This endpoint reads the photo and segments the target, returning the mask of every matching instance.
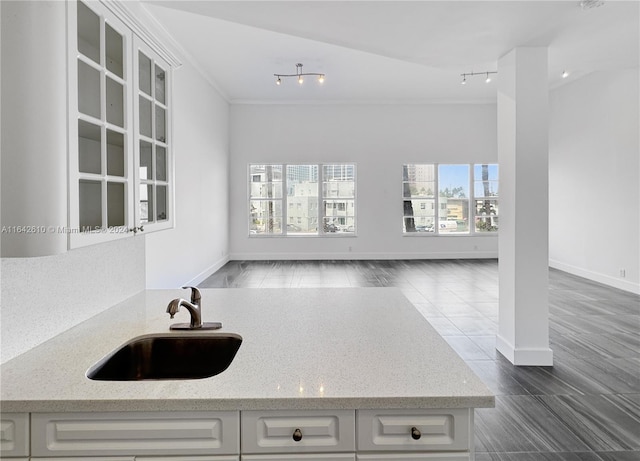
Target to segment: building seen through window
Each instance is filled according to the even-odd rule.
[[[355,164],[295,164],[257,165],[251,164],[249,168],[249,231],[251,235],[354,235],[356,227],[355,198]]]
[[[403,169],[402,185],[403,193],[403,234],[422,232],[437,235],[465,235],[497,232],[499,211],[498,190],[498,164],[404,164]]]

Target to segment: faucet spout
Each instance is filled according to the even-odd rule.
[[[199,290],[194,287],[182,287],[185,288],[191,288],[192,291],[191,296],[191,302],[181,298],[176,298],[169,303],[167,307],[166,312],[170,314],[170,318],[173,318],[174,316],[179,310],[181,306],[185,307],[189,312],[191,317],[190,325],[190,329],[198,329],[202,327],[201,306],[200,307],[201,296]]]

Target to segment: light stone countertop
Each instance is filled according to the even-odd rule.
[[[217,332],[232,332],[243,336],[243,341],[234,360],[226,371],[206,379],[115,382],[89,380],[84,374],[96,362],[133,337],[151,333],[169,333],[169,326],[176,322],[188,322],[189,314],[183,307],[172,321],[164,310],[171,299],[190,296],[186,290],[147,290],[131,298],[4,364],[0,369],[0,408],[2,412],[255,410],[276,409],[453,408],[494,407],[494,395],[431,326],[397,288],[315,288],[281,289],[202,289],[203,321],[221,321],[224,327]]]

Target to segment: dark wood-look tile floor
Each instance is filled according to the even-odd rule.
[[[476,410],[476,461],[640,461],[640,296],[612,288],[556,270],[551,269],[549,279],[550,341],[554,354],[554,367],[516,367],[494,350],[498,316],[498,265],[496,260],[466,260],[384,261],[231,261],[198,286],[205,288],[245,287],[398,287],[451,346],[485,382],[496,395],[496,408]]]

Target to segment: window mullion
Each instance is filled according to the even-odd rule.
[[[476,182],[474,165],[473,163],[469,165],[470,171],[470,182],[469,191],[470,191],[468,200],[469,200],[468,208],[469,230],[469,235],[473,236],[476,234],[475,227],[475,216],[476,212],[475,205],[475,180]]]
[[[439,164],[435,162],[434,167],[434,173],[435,191],[434,190],[435,203],[434,232],[436,235],[440,235],[440,228],[439,224],[441,211],[440,208],[440,195],[439,172]]]
[[[282,218],[281,216],[282,223],[281,225],[282,229],[282,233],[285,237],[288,233],[288,203],[289,199],[288,190],[288,164],[283,162],[282,167],[281,196],[281,202]]]
[[[318,235],[325,235],[324,224],[326,216],[325,209],[324,184],[324,164],[318,164],[318,214],[317,212],[318,218]]]

